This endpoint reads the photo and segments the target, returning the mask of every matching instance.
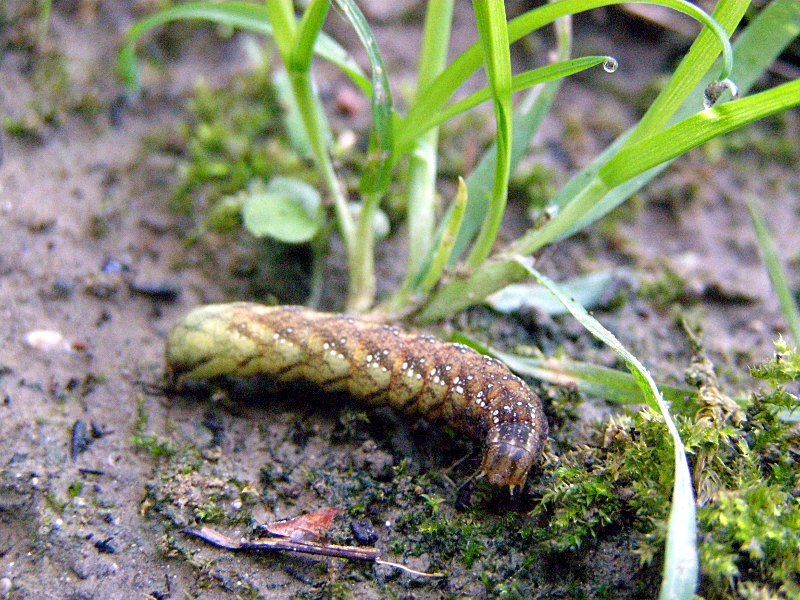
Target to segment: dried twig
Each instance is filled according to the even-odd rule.
[[[434,578],[444,577],[444,573],[430,573],[418,571],[404,565],[382,560],[378,549],[373,547],[364,547],[344,546],[303,541],[294,541],[290,539],[277,537],[262,538],[255,541],[236,540],[207,527],[203,527],[198,530],[184,528],[183,533],[201,540],[213,546],[235,552],[283,552],[298,553],[327,556],[352,560],[371,562],[377,564],[387,565],[414,576]]]

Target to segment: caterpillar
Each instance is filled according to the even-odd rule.
[[[504,364],[460,344],[445,343],[429,335],[408,334],[396,327],[338,314],[325,313],[294,306],[270,306],[239,302],[201,306],[188,313],[171,331],[166,346],[166,374],[169,382],[179,388],[188,381],[207,380],[225,376],[247,377],[262,374],[281,382],[305,381],[331,392],[344,392],[371,405],[388,405],[405,414],[422,416],[431,421],[443,421],[467,436],[485,440],[481,472],[495,486],[521,487],[540,454],[549,430],[539,397],[519,378],[511,373]]]

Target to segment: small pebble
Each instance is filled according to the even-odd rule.
[[[129,284],[130,290],[132,294],[145,296],[153,300],[171,303],[176,301],[180,297],[181,289],[174,285],[167,283],[160,284],[148,283],[134,283]]]
[[[41,352],[64,351],[70,351],[71,347],[60,332],[52,330],[32,330],[25,335],[25,343],[30,347]]]
[[[91,436],[95,439],[99,439],[103,437],[108,433],[103,429],[101,425],[94,421],[91,421]]]
[[[112,554],[116,554],[117,550],[110,542],[114,538],[110,538],[110,537],[103,540],[95,542],[94,546],[99,552],[103,553]]]
[[[78,420],[73,424],[71,439],[71,456],[72,460],[76,460],[79,455],[87,450],[93,441],[89,434],[89,430],[86,423],[82,420]]]
[[[365,109],[366,105],[362,98],[362,96],[349,86],[342,86],[337,91],[335,101],[335,106],[338,113],[351,118],[356,116]]]
[[[120,275],[131,270],[128,266],[121,262],[115,259],[107,259],[101,267],[101,271],[106,274],[115,275]]]
[[[62,300],[69,299],[73,294],[76,286],[74,282],[68,279],[57,278],[49,291],[42,294],[45,299],[50,300]]]
[[[2,577],[4,578],[0,578],[0,597],[6,598],[11,591],[13,587],[13,584],[11,579],[7,577]]]
[[[91,277],[87,282],[84,289],[86,293],[100,300],[107,300],[115,296],[119,289],[120,281],[120,277],[116,275],[111,275],[104,273]]]
[[[379,537],[372,524],[372,523],[367,520],[357,520],[350,523],[351,530],[357,542],[360,544],[372,546],[378,541]]]
[[[108,113],[109,123],[112,128],[119,128],[122,124],[125,111],[129,104],[127,96],[123,94],[119,94],[110,104]]]

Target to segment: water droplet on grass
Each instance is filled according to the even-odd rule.
[[[603,69],[608,73],[613,73],[617,70],[619,65],[617,60],[612,57],[608,57],[603,64]]]
[[[710,109],[716,104],[725,91],[729,91],[734,99],[739,96],[738,86],[731,80],[726,78],[720,81],[715,81],[708,86],[704,92],[703,104],[705,109]]]

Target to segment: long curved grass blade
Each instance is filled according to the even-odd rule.
[[[495,142],[497,150],[495,175],[492,196],[488,211],[476,238],[467,262],[473,267],[481,264],[490,254],[500,229],[507,202],[507,195],[511,164],[511,145],[513,128],[512,78],[509,37],[504,2],[487,2],[483,0],[473,0],[473,7],[483,53],[485,70],[493,103],[496,123]]]
[[[265,6],[236,1],[222,3],[208,2],[192,2],[171,7],[158,12],[136,23],[128,33],[118,58],[118,70],[129,91],[137,93],[140,88],[140,74],[136,58],[136,45],[141,38],[154,28],[179,20],[204,20],[272,37],[273,32]],[[367,97],[372,95],[372,84],[342,46],[329,37],[321,33],[314,47],[314,52],[342,70]]]
[[[453,210],[449,212],[445,225],[444,232],[436,249],[431,266],[417,290],[420,295],[426,295],[437,284],[450,258],[461,225],[468,200],[468,192],[464,179],[460,178],[456,197],[453,202]]]
[[[539,356],[525,356],[504,352],[485,345],[462,333],[457,332],[451,337],[451,341],[464,344],[484,354],[496,357],[502,361],[515,373],[560,386],[573,387],[589,396],[599,398],[618,405],[629,405],[646,404],[647,400],[634,377],[628,372],[586,362],[568,359]],[[666,402],[670,403],[683,401],[697,393],[693,390],[658,384]]]
[[[650,374],[637,358],[630,353],[615,337],[583,308],[563,294],[555,283],[532,267],[527,259],[521,258],[517,260],[538,283],[548,289],[591,334],[611,348],[626,365],[639,387],[646,404],[663,416],[667,429],[673,440],[674,454],[674,485],[667,534],[663,576],[660,595],[661,599],[691,599],[697,587],[699,566],[697,543],[696,509],[691,476],[685,451],[679,432],[671,416],[666,402]]]
[[[713,80],[713,74],[708,71],[719,54],[719,44],[710,30],[703,30],[694,41],[689,51],[681,61],[666,84],[635,127],[628,143],[639,141],[667,126],[678,110],[684,105],[690,112],[696,112],[701,94]],[[726,0],[718,4],[713,16],[729,35],[733,33],[750,4],[751,0]],[[744,82],[739,81],[736,61],[730,77],[735,80],[741,91]],[[693,98],[693,102],[687,104],[688,98]]]
[[[372,88],[371,104],[373,125],[370,143],[370,155],[364,169],[361,186],[362,193],[371,195],[380,194],[387,188],[391,174],[393,148],[394,150],[393,121],[393,103],[387,73],[373,32],[366,19],[354,0],[335,0],[337,6],[353,27],[366,51],[371,68]]]
[[[422,101],[414,105],[408,114],[409,118],[417,119],[416,112],[424,115],[438,112],[444,108],[455,93],[480,67],[482,63],[480,44],[476,44],[462,54],[427,88]],[[627,0],[564,0],[528,11],[508,23],[508,36],[511,44],[532,32],[551,23],[559,18],[602,7],[631,2]],[[685,0],[641,0],[633,3],[653,4],[667,7],[692,17],[713,31],[722,49],[724,62],[720,79],[730,78],[732,63],[732,53],[727,33],[717,22],[699,8]]]
[[[739,36],[734,46],[734,70],[731,77],[737,82],[741,94],[745,94],[769,67],[788,44],[800,34],[800,3],[795,0],[775,0],[764,8]],[[604,216],[628,199],[671,164],[667,162],[609,192],[580,219],[574,222],[558,239],[563,239],[583,229]],[[563,207],[580,194],[595,173],[615,155],[625,143],[630,133],[617,140],[588,166],[568,182],[551,201],[555,206]],[[722,0],[715,15],[726,28],[733,31],[749,0]],[[682,108],[676,113],[678,117],[685,118],[696,112],[703,91],[713,78],[707,74],[692,93]],[[699,47],[696,54],[694,45],[684,60],[694,73],[707,71],[713,57]],[[681,74],[677,71],[668,88],[689,84],[688,79],[675,80]],[[673,87],[672,81],[679,81]]]
[[[769,275],[773,288],[778,298],[784,316],[796,343],[800,343],[800,312],[793,296],[779,258],[773,238],[752,199],[746,199],[746,203],[750,213],[756,233],[762,257]]]
[[[397,141],[397,153],[401,155],[406,153],[415,139],[430,128],[439,126],[456,117],[490,100],[492,92],[487,88],[483,88],[477,92],[437,113],[428,115],[420,122],[412,123],[407,120],[401,121]],[[511,91],[515,93],[545,83],[559,80],[606,63],[612,57],[604,56],[586,56],[533,69],[514,76],[511,81]]]

